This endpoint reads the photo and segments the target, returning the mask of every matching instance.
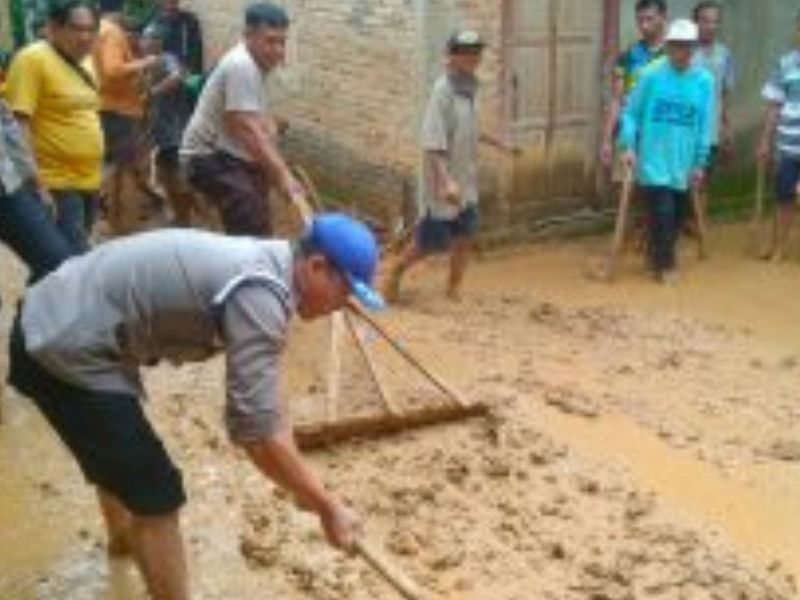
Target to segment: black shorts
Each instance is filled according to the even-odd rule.
[[[109,111],[102,111],[100,115],[105,144],[105,162],[117,165],[131,165],[137,160],[139,138],[141,123],[139,119]]]
[[[134,514],[154,516],[172,513],[185,503],[185,494],[180,472],[174,465],[161,442],[144,414],[139,398],[130,395],[85,390],[63,381],[44,369],[27,353],[21,328],[17,319],[10,341],[9,383],[21,393],[32,399],[76,459],[87,481],[114,495]]]
[[[800,157],[781,155],[778,161],[775,184],[776,201],[783,206],[790,206],[796,202],[798,195],[798,183],[800,183]]]
[[[478,230],[479,220],[478,210],[476,206],[465,207],[454,219],[440,219],[427,216],[420,221],[416,230],[416,244],[419,251],[424,254],[438,253],[449,250],[454,240],[470,238],[474,236]]]

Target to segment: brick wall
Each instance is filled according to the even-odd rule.
[[[499,67],[500,0],[439,0],[421,3],[404,0],[288,0],[284,3],[294,19],[287,66],[271,84],[276,93],[276,110],[291,121],[286,146],[289,154],[307,167],[325,188],[359,203],[365,210],[381,217],[396,217],[413,197],[419,153],[417,145],[418,126],[430,84],[441,71],[443,45],[448,33],[457,25],[479,28],[491,43],[481,75],[484,81],[483,112],[485,127],[496,128],[500,118]],[[238,39],[245,2],[236,0],[223,3],[216,0],[185,0],[185,5],[198,13],[204,26],[209,55],[218,55]]]

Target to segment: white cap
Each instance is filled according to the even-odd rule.
[[[698,42],[698,27],[694,22],[688,19],[676,19],[670,23],[667,33],[665,38],[667,42]]]

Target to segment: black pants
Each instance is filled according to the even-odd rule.
[[[687,192],[666,187],[658,186],[642,186],[647,203],[649,240],[648,244],[649,256],[652,268],[658,273],[669,270],[674,269],[676,265],[676,246],[681,228],[689,212],[689,196]]]
[[[223,152],[217,152],[207,156],[194,156],[188,159],[187,168],[188,179],[192,186],[218,208],[226,234],[262,237],[271,237],[272,227],[269,203],[269,183],[265,175],[257,165],[249,163]]]
[[[43,203],[37,191],[33,187],[27,186],[11,194],[5,196],[0,189],[0,240],[4,243],[25,263],[29,270],[29,283],[33,283],[57,267],[70,256],[75,253],[66,239],[59,230],[47,207]]]

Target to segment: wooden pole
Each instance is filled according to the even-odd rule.
[[[387,342],[392,346],[392,348],[421,373],[442,392],[454,400],[460,407],[465,408],[470,405],[461,395],[442,379],[430,371],[416,358],[363,309],[352,300],[348,302],[348,309],[356,316],[366,323]]]
[[[361,557],[397,591],[405,598],[409,600],[421,600],[423,597],[420,589],[415,582],[403,572],[395,565],[391,563],[383,556],[377,552],[364,540],[357,540],[355,543],[355,550]]]
[[[751,230],[751,244],[754,254],[761,252],[760,243],[760,231],[763,218],[764,198],[764,193],[766,174],[766,166],[764,162],[759,162],[757,169],[757,173],[756,188],[750,226]]]
[[[698,186],[693,186],[691,193],[693,210],[697,229],[698,243],[698,258],[703,261],[707,256],[707,237],[706,206],[704,201],[705,197],[705,193],[700,190]]]
[[[606,274],[607,279],[611,280],[615,277],[619,259],[622,251],[627,227],[627,219],[633,186],[633,177],[632,170],[626,167],[622,187],[611,248]]]
[[[337,311],[331,315],[330,339],[329,366],[327,384],[326,407],[326,418],[329,423],[335,421],[338,415],[338,401],[341,385],[341,378],[342,364],[340,351],[342,332],[344,325],[343,319],[344,317],[342,311]]]
[[[365,362],[372,379],[387,410],[391,415],[395,415],[399,413],[397,406],[395,405],[371,355],[360,333],[353,322],[351,313],[345,311],[344,316],[344,320],[358,350]]]

